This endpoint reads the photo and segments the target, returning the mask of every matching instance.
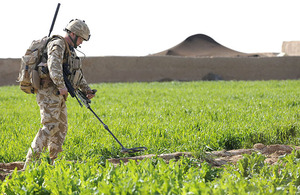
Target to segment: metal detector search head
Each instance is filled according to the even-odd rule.
[[[124,153],[134,153],[144,151],[148,149],[145,147],[136,147],[134,148],[122,148],[121,152]]]

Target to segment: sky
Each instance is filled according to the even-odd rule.
[[[175,46],[190,36],[196,34],[204,34],[209,36],[219,43],[231,49],[242,52],[249,53],[272,52],[281,53],[282,41],[300,41],[300,0],[294,0],[63,0],[59,1],[53,0],[12,0],[6,1],[2,0],[0,13],[1,23],[0,38],[1,36],[0,58],[19,58],[23,55],[33,40],[36,40],[48,35],[57,4],[61,4],[52,34],[65,35],[64,29],[71,19],[80,19],[85,20],[91,31],[91,37],[88,42],[84,42],[79,50],[84,52],[86,56],[144,56],[160,52]]]

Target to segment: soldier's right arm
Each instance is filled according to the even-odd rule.
[[[63,62],[64,52],[66,48],[65,47],[65,43],[63,40],[59,39],[55,39],[51,41],[50,41],[47,46],[48,56],[47,65],[49,70],[49,74],[51,79],[55,85],[56,85],[59,90],[62,89],[66,88],[64,81],[63,74],[63,65],[62,67]]]

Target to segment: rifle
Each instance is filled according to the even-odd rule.
[[[86,97],[86,96],[81,90],[77,89],[75,90],[72,85],[68,78],[69,75],[71,75],[71,73],[69,69],[69,64],[65,63],[63,65],[63,75],[65,84],[68,91],[72,98],[74,98],[75,97],[81,107],[83,107],[82,102],[87,108],[91,107],[89,105],[91,102],[91,100]],[[94,89],[92,90],[94,94],[98,91]],[[58,93],[59,95],[59,90]]]

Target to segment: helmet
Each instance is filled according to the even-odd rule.
[[[90,31],[87,25],[84,20],[75,19],[71,20],[64,30],[68,32],[72,32],[78,36],[82,37],[85,41],[88,41],[90,37]]]

